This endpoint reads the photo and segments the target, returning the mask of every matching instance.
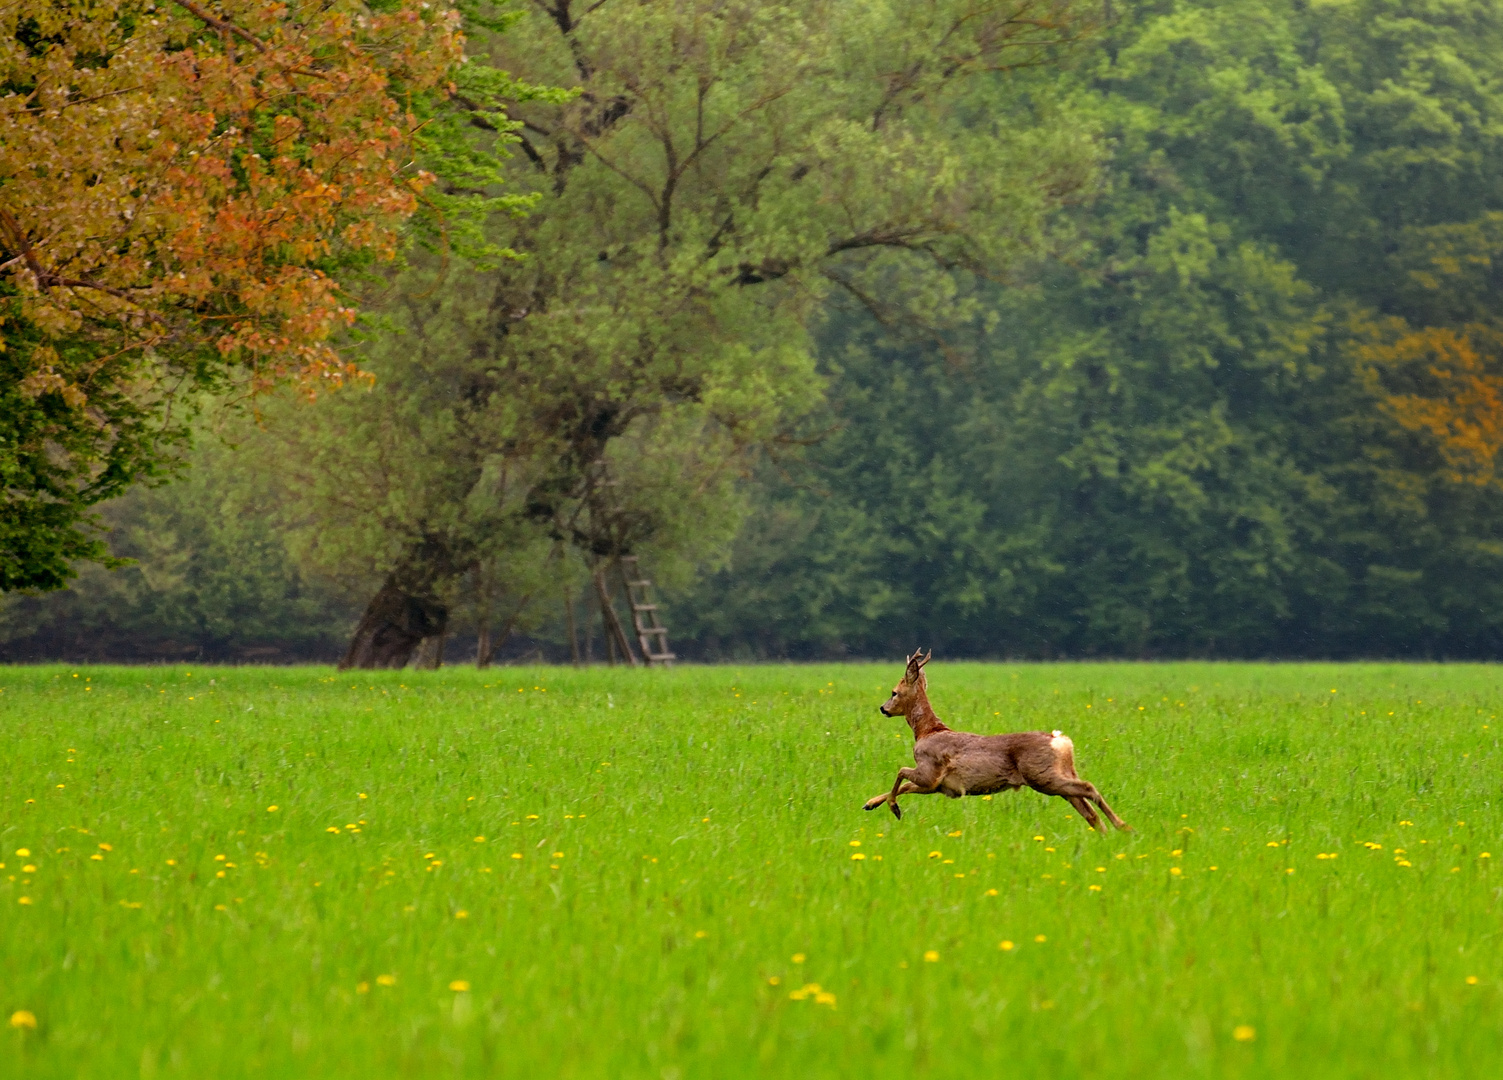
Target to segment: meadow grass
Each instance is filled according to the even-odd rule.
[[[1096,837],[1065,802],[1028,792],[960,800],[907,796],[903,821],[859,808],[911,760],[907,726],[877,714],[901,664],[685,667],[670,671],[545,668],[342,674],[324,668],[0,668],[0,1010],[0,1074],[28,1077],[867,1077],[1014,1073],[1069,1077],[1443,1077],[1503,1071],[1503,843],[1499,839],[1498,668],[1466,665],[935,664],[928,670],[935,711],[955,728],[984,731],[1062,728],[1075,739],[1079,767],[1137,831]]]

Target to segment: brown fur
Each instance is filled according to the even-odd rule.
[[[1026,786],[1042,793],[1065,798],[1094,830],[1105,830],[1091,804],[1096,804],[1117,829],[1128,829],[1091,783],[1081,779],[1075,771],[1073,743],[1059,732],[1036,731],[986,736],[953,731],[937,718],[927,698],[927,681],[922,669],[933,654],[923,656],[918,652],[907,658],[904,675],[880,710],[886,716],[904,716],[914,734],[914,768],[900,769],[892,789],[868,800],[863,809],[871,810],[888,803],[895,817],[901,817],[899,795],[941,793],[952,798],[1011,790]]]

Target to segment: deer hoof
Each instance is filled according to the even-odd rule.
[[[900,806],[896,801],[889,802],[894,818],[901,820],[902,816],[902,812]]]

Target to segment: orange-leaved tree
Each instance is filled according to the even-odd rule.
[[[1397,319],[1368,328],[1368,341],[1359,346],[1359,360],[1364,363],[1384,408],[1404,429],[1421,434],[1436,449],[1443,464],[1443,476],[1455,483],[1485,485],[1503,481],[1503,331],[1483,323],[1471,323],[1458,327],[1431,326],[1414,329]]]
[[[260,388],[292,378],[312,390],[353,373],[329,342],[355,315],[340,274],[396,255],[401,222],[415,211],[429,177],[412,164],[424,105],[446,93],[463,52],[458,13],[447,3],[412,0],[159,0],[23,0],[0,9],[0,409],[0,589],[58,587],[68,580],[70,559],[104,557],[86,508],[159,468],[173,441],[181,440],[184,390]]]

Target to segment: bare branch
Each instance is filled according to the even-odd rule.
[[[174,0],[172,1],[204,22],[223,32],[237,36],[248,42],[260,52],[265,53],[270,48],[256,36],[232,23],[214,16],[190,0]]]

